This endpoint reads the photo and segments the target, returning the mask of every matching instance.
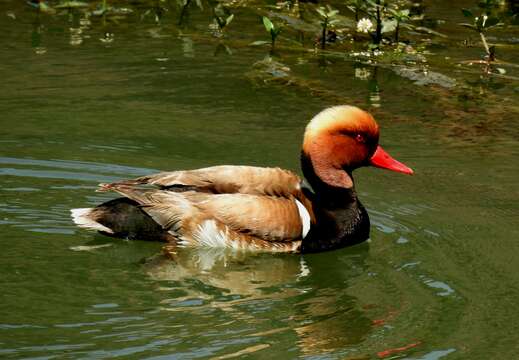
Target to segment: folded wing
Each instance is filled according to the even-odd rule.
[[[302,218],[294,197],[289,198],[246,194],[211,194],[192,191],[180,192],[175,192],[164,190],[140,189],[123,185],[114,185],[112,189],[139,203],[143,211],[147,213],[160,225],[174,236],[183,237],[196,233],[198,226],[208,221],[215,220],[216,224],[226,227],[223,229],[271,242],[286,242],[301,240],[303,228]]]
[[[201,192],[208,192],[216,194],[230,194],[237,193],[257,195],[263,195],[287,197],[293,196],[295,192],[300,191],[301,178],[290,171],[277,168],[268,168],[248,166],[239,166],[223,165],[193,170],[166,172],[144,176],[136,179],[123,181],[110,184],[101,184],[101,191],[111,190],[115,186],[155,185],[162,189],[183,187]]]

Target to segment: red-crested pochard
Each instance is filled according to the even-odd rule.
[[[101,191],[113,190],[125,196],[104,203],[94,208],[71,210],[73,219],[78,226],[118,237],[165,241],[180,246],[203,246],[278,252],[314,252],[330,250],[362,242],[368,238],[370,225],[367,212],[358,199],[354,187],[352,172],[358,167],[370,165],[407,174],[414,173],[411,169],[391,157],[378,145],[379,127],[370,114],[354,106],[337,106],[326,109],[314,117],[306,127],[301,156],[302,171],[312,189],[305,186],[300,177],[290,171],[277,168],[223,165],[193,170],[165,172],[110,184],[101,184]]]

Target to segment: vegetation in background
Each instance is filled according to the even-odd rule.
[[[502,25],[501,19],[496,11],[499,5],[499,2],[495,0],[483,0],[478,3],[479,10],[478,12],[474,12],[469,9],[463,9],[461,10],[464,16],[472,22],[468,23],[461,23],[460,25],[470,29],[478,33],[485,51],[485,67],[484,69],[485,73],[490,73],[491,69],[491,65],[496,59],[495,46],[489,46],[486,35],[488,30],[497,26]]]
[[[301,2],[297,0],[290,0],[272,5],[256,0],[99,0],[92,1],[59,0],[27,0],[28,4],[44,16],[60,16],[66,14],[71,22],[79,13],[91,27],[100,26],[104,35],[99,40],[106,43],[114,41],[113,27],[134,19],[144,22],[152,19],[155,24],[163,25],[170,16],[179,18],[175,23],[178,27],[179,37],[185,38],[184,30],[189,28],[189,13],[196,10],[200,15],[210,18],[209,34],[221,38],[226,33],[226,42],[236,41],[238,46],[270,44],[271,55],[276,47],[279,53],[283,51],[305,50],[321,53],[319,63],[324,64],[332,57],[349,57],[357,61],[372,64],[387,64],[391,66],[415,66],[406,70],[394,70],[401,76],[420,77],[415,70],[430,78],[432,73],[428,69],[428,48],[431,43],[440,41],[447,37],[434,29],[440,23],[428,17],[421,0],[360,0]],[[484,49],[484,72],[492,75],[505,73],[504,69],[498,68],[498,72],[492,71],[492,65],[496,63],[496,47],[488,42],[487,32],[507,22],[512,23],[517,20],[517,7],[513,1],[493,0],[474,0],[474,6],[468,9],[460,9],[468,21],[461,24],[477,34]],[[240,44],[232,30],[227,30],[232,22],[241,21],[240,14],[242,7],[259,14],[260,24],[270,36],[270,42],[259,40]],[[71,42],[76,45],[82,43],[81,34],[89,27],[82,27]],[[151,31],[171,32],[171,27],[162,26]],[[285,36],[279,38],[282,28]],[[232,54],[230,50],[225,44],[226,52]],[[194,38],[204,35],[199,32]]]
[[[271,51],[273,51],[275,47],[275,43],[277,37],[281,31],[281,27],[279,26],[275,26],[273,22],[267,17],[263,15],[262,20],[262,21],[266,30],[270,35],[271,37]]]
[[[224,6],[221,2],[215,1],[210,1],[214,22],[218,26],[214,29],[217,30],[214,34],[219,37],[223,34],[223,32],[234,19],[234,14],[231,13],[228,7]]]
[[[321,23],[322,31],[320,41],[321,45],[321,49],[325,49],[329,33],[329,27],[337,23],[337,19],[334,19],[340,11],[333,9],[328,5],[325,7],[319,7],[316,9],[321,17]]]

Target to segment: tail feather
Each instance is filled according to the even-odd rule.
[[[141,205],[134,200],[127,198],[117,198],[98,205],[94,208],[83,208],[71,210],[72,220],[80,227],[90,230],[96,230],[106,235],[121,238],[132,239],[164,241],[165,242],[174,241],[174,237],[142,209]]]
[[[93,208],[77,208],[75,209],[71,209],[71,215],[72,219],[77,226],[91,230],[104,232],[109,234],[113,234],[113,231],[109,228],[101,224],[92,218],[91,215]]]

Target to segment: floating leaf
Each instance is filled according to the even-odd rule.
[[[414,30],[419,31],[425,32],[434,35],[439,36],[445,38],[449,37],[446,35],[431,29],[426,27],[420,26],[418,27],[414,27]],[[409,24],[406,24],[402,26],[409,26]]]
[[[261,40],[259,41],[253,41],[255,42],[248,44],[251,46],[260,46],[264,45],[269,44],[271,43],[267,41],[263,41]]]
[[[469,28],[473,30],[478,31],[478,28],[474,25],[466,23],[460,23],[459,25],[463,26],[464,27]]]

